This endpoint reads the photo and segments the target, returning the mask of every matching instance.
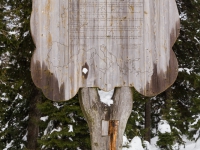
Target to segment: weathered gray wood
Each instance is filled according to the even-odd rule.
[[[114,104],[109,107],[104,104],[100,102],[99,96],[96,88],[83,88],[79,90],[79,98],[82,110],[89,126],[91,138],[91,142],[92,150],[110,150],[110,146],[114,144],[112,141],[115,141],[115,136],[116,138],[116,150],[121,150],[122,148],[122,144],[123,136],[127,121],[131,113],[132,109],[132,93],[131,88],[127,87],[123,87],[121,88],[116,88],[113,98]],[[119,121],[119,126],[116,128],[111,128],[112,131],[116,129],[117,129],[117,133],[116,131],[112,136],[102,136],[102,120],[110,121]],[[114,137],[114,139],[111,138]]]
[[[35,84],[42,89],[47,98],[57,101],[68,100],[74,96],[81,87],[98,87],[104,91],[108,91],[116,87],[128,86],[133,87],[142,94],[148,96],[153,96],[158,94],[165,90],[175,81],[178,71],[178,64],[174,53],[172,47],[179,34],[179,16],[175,0],[100,0],[96,1],[92,0],[33,0],[33,9],[31,17],[31,30],[36,49],[32,57],[31,68],[32,77]],[[85,73],[81,72],[84,68],[88,71]]]
[[[109,121],[103,120],[102,121],[102,136],[108,136],[109,130]]]

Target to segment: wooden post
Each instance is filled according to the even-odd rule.
[[[131,88],[127,87],[122,87],[120,88],[116,88],[113,97],[114,104],[109,107],[102,103],[99,96],[96,88],[83,88],[79,90],[79,98],[82,110],[89,126],[91,138],[91,144],[92,150],[121,150],[122,148],[122,144],[123,136],[127,121],[131,113],[132,109],[132,98],[133,100]],[[108,132],[107,134],[105,133]]]
[[[111,120],[109,123],[109,129],[110,143],[109,142],[110,146],[110,150],[116,150],[116,146],[117,136],[118,131],[119,121],[117,121]]]

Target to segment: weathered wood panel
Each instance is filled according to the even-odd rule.
[[[176,80],[178,64],[174,53],[172,47],[179,34],[179,16],[175,0],[100,0],[96,1],[92,0],[70,0],[66,1],[60,0],[33,0],[33,9],[31,17],[31,30],[36,49],[33,55],[31,65],[32,78],[35,84],[42,89],[47,98],[57,101],[68,100],[74,96],[81,87],[98,87],[103,90],[108,91],[116,87],[128,86],[133,87],[142,94],[148,96],[153,96],[159,94],[170,86]]]

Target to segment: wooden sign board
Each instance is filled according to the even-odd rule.
[[[111,90],[115,87],[119,87],[126,86],[133,87],[142,94],[148,96],[153,96],[160,93],[173,84],[177,76],[178,70],[178,63],[172,48],[179,34],[179,16],[175,0],[82,0],[33,0],[31,20],[31,28],[32,36],[36,46],[36,49],[32,57],[31,68],[32,77],[35,84],[42,89],[47,98],[56,101],[68,100],[74,96],[81,87],[98,87],[103,90],[107,91]]]

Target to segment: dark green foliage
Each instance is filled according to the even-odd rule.
[[[200,32],[199,28],[200,20],[200,13],[196,13],[200,11],[200,0],[193,0],[189,1],[185,0],[177,0],[178,7],[181,15],[181,29],[179,39],[174,46],[173,50],[174,49],[178,58],[179,63],[179,67],[183,70],[180,72],[172,90],[173,95],[173,99],[177,100],[176,108],[179,115],[180,116],[178,128],[183,134],[189,135],[190,138],[192,138],[195,132],[198,132],[199,127],[194,127],[191,132],[190,128],[190,124],[194,122],[198,117],[200,113],[199,105],[200,85],[199,87],[200,81],[200,52]],[[179,118],[175,118],[176,121]]]
[[[128,139],[132,139],[135,136],[139,136],[143,137],[144,135],[145,130],[144,129],[144,115],[145,101],[145,97],[140,94],[133,89],[133,108],[132,112],[130,116],[127,124],[125,133],[126,133]]]
[[[173,143],[174,145],[174,140],[175,140],[173,135],[171,134],[173,133],[167,133],[169,132],[164,133],[158,132],[158,136],[159,138],[157,144],[161,150],[173,150],[172,147]]]
[[[44,116],[48,116],[48,120],[44,122],[45,121],[41,121],[41,139],[38,140],[40,144],[41,149],[49,149],[49,148],[57,150],[68,148],[70,150],[78,149],[76,148],[78,147],[82,149],[91,149],[90,146],[90,139],[89,130],[86,121],[85,121],[79,104],[78,97],[79,96],[75,96],[74,98],[69,101],[65,102],[57,103],[58,102],[45,101],[45,102],[38,105],[38,107],[43,113]],[[73,132],[69,132],[70,126],[74,127],[73,128]],[[60,130],[52,132],[52,131],[56,129],[60,129]]]
[[[0,68],[1,66],[0,75],[0,96],[2,100],[0,102],[1,109],[0,120],[0,128],[3,129],[0,133],[0,149],[4,149],[8,143],[12,142],[12,149],[21,149],[27,145],[27,140],[26,138],[28,125],[29,117],[29,104],[36,95],[38,90],[31,81],[30,64],[31,57],[35,46],[34,45],[30,33],[30,28],[31,0],[23,0],[10,1],[2,0],[0,4],[0,20],[1,18],[0,27],[0,55],[1,61]],[[78,102],[77,97],[70,101],[61,103],[52,102],[43,97],[43,101],[38,104],[41,114],[49,116],[49,120],[40,124],[40,135],[38,136],[38,140],[41,147],[44,145],[48,145],[48,149],[62,149],[66,148],[71,149],[75,149],[79,147],[83,149],[90,149],[89,131],[86,123],[84,119]],[[44,137],[44,131],[48,123],[48,122],[52,122],[52,127]],[[69,125],[73,125],[74,132],[69,132]],[[53,129],[59,128],[63,129],[59,132],[52,132]],[[58,105],[61,109],[57,109],[54,105]],[[71,117],[74,117],[75,122],[73,122]],[[17,34],[11,34],[8,32],[14,32]],[[74,141],[73,142],[69,140],[70,138]]]
[[[12,142],[12,149],[21,149],[25,146],[26,142],[25,136],[27,133],[26,126],[27,128],[28,112],[28,104],[29,100],[33,95],[34,87],[31,80],[29,67],[30,63],[31,51],[33,51],[34,47],[31,37],[29,33],[25,36],[24,35],[29,29],[29,18],[31,10],[31,1],[5,1],[3,0],[0,6],[1,11],[0,16],[2,22],[0,22],[0,37],[1,41],[0,45],[0,57],[2,62],[0,65],[0,96],[2,100],[0,102],[1,109],[0,118],[0,128],[4,130],[0,130],[0,148],[3,149],[7,144]],[[21,7],[17,7],[9,3],[21,3]],[[8,33],[12,31],[19,32],[15,35]]]

